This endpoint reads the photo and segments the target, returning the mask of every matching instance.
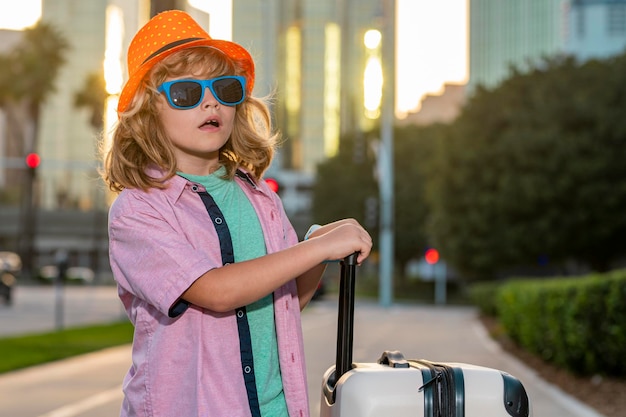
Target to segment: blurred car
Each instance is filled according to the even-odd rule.
[[[95,278],[95,273],[91,268],[85,267],[69,267],[66,271],[64,279],[64,282],[72,284],[92,284]],[[55,283],[59,273],[59,268],[55,265],[47,265],[39,269],[39,278],[46,283]]]
[[[9,305],[12,304],[13,298],[13,290],[17,282],[17,277],[21,271],[22,265],[21,258],[17,253],[6,251],[0,251],[0,295],[4,300],[5,304]]]

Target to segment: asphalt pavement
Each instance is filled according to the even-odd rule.
[[[396,304],[390,307],[382,307],[375,302],[357,300],[355,309],[354,348],[354,362],[374,362],[384,350],[400,350],[410,359],[422,358],[436,361],[463,362],[500,369],[514,375],[522,381],[529,395],[535,417],[604,417],[591,408],[540,378],[536,372],[502,350],[488,335],[478,319],[476,309],[469,307],[463,307]],[[0,375],[0,417],[99,417],[117,415],[121,401],[121,382],[130,362],[130,346],[126,345],[53,363]],[[114,287],[66,287],[61,294],[53,287],[18,287],[13,307],[0,306],[0,336],[5,336],[54,330],[61,316],[65,327],[118,320],[124,316]],[[336,298],[327,297],[308,306],[303,313],[303,326],[312,417],[319,416],[321,378],[325,370],[334,363],[337,314]]]

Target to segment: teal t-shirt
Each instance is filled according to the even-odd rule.
[[[248,319],[252,343],[256,383],[262,416],[288,416],[287,406],[285,401],[280,370],[274,316],[273,296],[271,294],[247,306]],[[222,167],[209,176],[199,176],[180,173],[178,174],[191,181],[203,185],[221,210],[228,226],[231,236],[233,246],[235,262],[239,262],[257,258],[266,254],[266,250],[262,228],[255,211],[244,192],[235,181],[221,178],[225,173],[225,168]]]

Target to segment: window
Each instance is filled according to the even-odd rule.
[[[626,4],[609,4],[607,8],[608,18],[608,32],[609,36],[619,36],[626,35]]]

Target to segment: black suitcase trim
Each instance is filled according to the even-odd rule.
[[[431,417],[446,416],[453,417],[465,417],[465,411],[464,402],[465,390],[463,373],[461,369],[438,363],[434,363],[426,360],[409,360],[408,363],[421,371],[424,384],[418,391],[424,391],[424,417]]]
[[[506,411],[513,417],[528,417],[530,413],[530,409],[529,398],[523,385],[519,379],[505,372],[501,372],[504,382],[504,403]]]

